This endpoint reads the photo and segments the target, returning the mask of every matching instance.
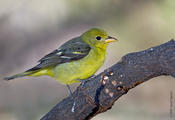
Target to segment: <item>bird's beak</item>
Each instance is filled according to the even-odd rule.
[[[115,42],[118,41],[116,38],[109,36],[108,37],[105,41],[105,43]]]

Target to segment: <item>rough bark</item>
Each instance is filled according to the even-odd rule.
[[[138,52],[130,53],[126,55],[117,63],[108,69],[93,78],[84,84],[84,86],[79,86],[73,93],[73,95],[69,96],[56,105],[53,109],[44,116],[41,120],[88,120],[98,114],[106,111],[112,107],[115,101],[117,101],[121,96],[125,94],[131,89],[142,83],[151,79],[152,78],[162,75],[170,75],[175,77],[175,42],[173,39],[168,42],[159,46],[153,47],[143,51]]]

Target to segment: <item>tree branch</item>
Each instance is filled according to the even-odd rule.
[[[131,89],[142,83],[151,79],[152,78],[162,75],[170,75],[175,77],[175,42],[173,39],[168,42],[159,46],[154,47],[143,51],[138,52],[130,53],[126,55],[117,63],[108,69],[93,78],[89,81],[85,83],[83,87],[79,86],[75,91],[72,96],[69,96],[56,105],[53,109],[44,116],[41,120],[88,120],[98,114],[106,111],[111,108],[115,101],[123,95],[125,94]]]

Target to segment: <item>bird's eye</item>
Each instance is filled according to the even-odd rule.
[[[99,36],[96,37],[97,40],[101,40],[101,37]]]

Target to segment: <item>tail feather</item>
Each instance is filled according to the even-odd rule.
[[[5,77],[4,80],[11,80],[17,78],[26,76],[32,74],[34,72],[22,72],[24,73],[20,73],[9,77]]]

